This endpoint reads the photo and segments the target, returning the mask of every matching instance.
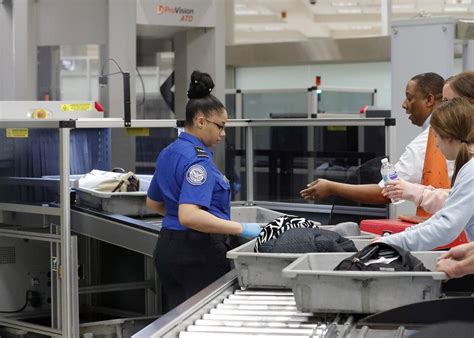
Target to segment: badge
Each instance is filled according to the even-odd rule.
[[[201,185],[205,182],[207,178],[207,174],[206,170],[203,166],[199,165],[192,165],[188,170],[186,174],[186,178],[188,182],[192,185]]]

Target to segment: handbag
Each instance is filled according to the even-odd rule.
[[[133,172],[123,173],[112,172],[97,170],[93,170],[87,174],[79,179],[79,188],[85,188],[90,189],[102,192],[134,192],[139,191],[140,184],[139,179]]]
[[[333,270],[352,271],[383,271],[387,272],[402,271],[429,271],[420,260],[407,251],[395,245],[392,245],[380,242],[370,244],[353,255],[341,261]]]

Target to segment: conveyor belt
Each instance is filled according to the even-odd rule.
[[[298,312],[292,292],[282,291],[266,291],[262,290],[250,291],[236,290],[219,304],[179,334],[181,338],[220,337],[233,337],[237,334],[241,337],[276,337],[324,337],[328,327],[327,323],[309,313]]]
[[[387,324],[373,328],[356,324],[361,318],[348,314],[338,314],[332,313],[322,314],[304,313],[297,310],[292,292],[288,290],[240,290],[236,277],[236,272],[233,270],[179,306],[135,334],[133,338],[156,337],[202,338],[207,337],[231,338],[280,337],[341,338],[399,338],[408,337],[413,334],[414,330],[407,330],[404,326]]]

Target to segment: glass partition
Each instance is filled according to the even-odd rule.
[[[255,127],[254,135],[265,139],[265,142],[255,141],[254,146],[254,200],[262,201],[298,203],[306,203],[300,196],[299,191],[305,188],[306,184],[317,178],[321,178],[341,182],[346,182],[354,180],[360,166],[374,158],[385,156],[385,136],[384,127],[360,127],[356,126],[338,127],[325,126],[311,127],[290,126],[286,127],[274,126],[270,127]],[[241,164],[239,171],[239,178],[245,177],[245,159],[236,160],[229,157],[231,153],[226,153],[226,161],[233,161]],[[377,172],[371,177],[364,177],[365,183],[376,183],[380,180],[379,165],[377,163]],[[242,148],[235,148],[234,153],[243,155],[246,151]],[[332,198],[317,202],[323,204],[332,204]]]
[[[364,106],[372,106],[375,102],[375,91],[368,91],[358,90],[345,91],[342,89],[321,89],[323,88],[317,90],[318,96],[318,100],[317,104],[318,110],[318,114],[323,114],[327,113],[336,114],[359,114],[361,110]]]
[[[297,118],[307,117],[309,109],[308,104],[308,90],[299,89],[301,90],[267,91],[263,92],[253,91],[250,92],[242,91],[242,117],[245,119],[280,118],[290,117]]]

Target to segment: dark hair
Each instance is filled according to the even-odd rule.
[[[221,101],[211,94],[211,92],[214,87],[214,83],[209,74],[196,71],[192,71],[191,80],[187,94],[189,100],[186,106],[186,115],[185,126],[192,126],[194,118],[198,112],[202,112],[206,118],[215,112],[222,112],[225,108]]]
[[[453,185],[458,173],[462,166],[470,160],[471,156],[469,149],[469,145],[474,143],[474,105],[470,104],[468,100],[462,97],[456,97],[439,105],[433,112],[430,122],[431,125],[435,131],[440,137],[456,139],[461,141],[461,147],[456,157],[454,173],[451,182],[451,186]]]
[[[445,83],[449,85],[454,92],[458,95],[466,98],[470,100],[474,100],[474,71],[466,71],[451,77],[447,79]]]
[[[432,72],[422,73],[415,76],[410,79],[416,82],[417,91],[425,97],[431,94],[437,101],[442,99],[442,90],[445,83],[443,77],[437,74]]]

